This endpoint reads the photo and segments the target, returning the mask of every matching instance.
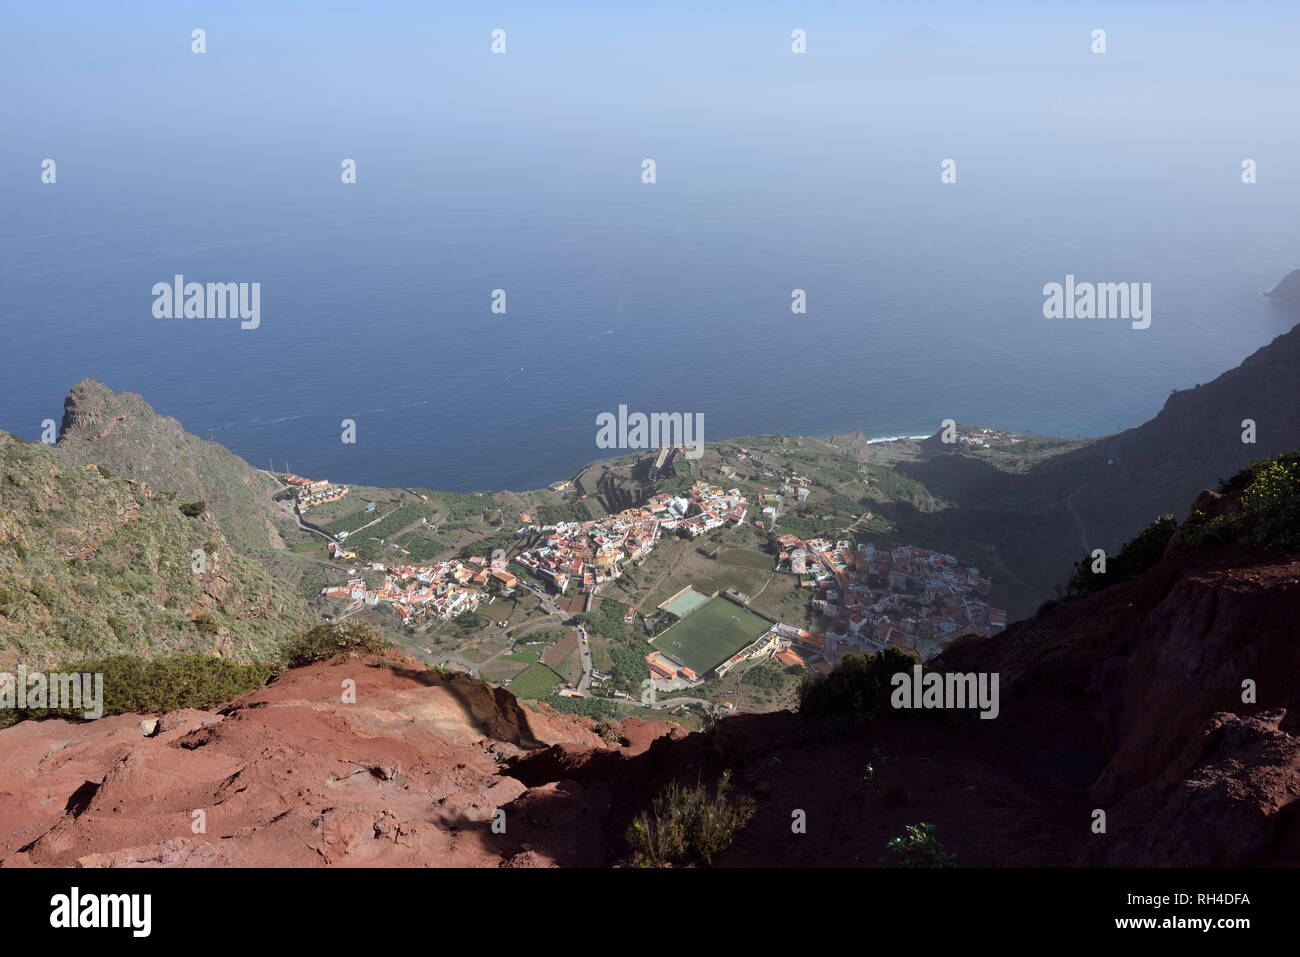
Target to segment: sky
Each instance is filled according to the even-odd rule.
[[[534,188],[535,179],[559,191],[615,186],[618,158],[653,153],[684,189],[713,189],[721,170],[734,190],[754,188],[770,174],[801,170],[797,183],[812,194],[845,186],[856,167],[865,177],[945,152],[1029,182],[1083,168],[1102,151],[1122,167],[1112,148],[1164,158],[1171,178],[1192,177],[1218,160],[1209,147],[1294,163],[1300,9],[1294,4],[639,4],[597,3],[495,4],[60,3],[8,4],[0,15],[0,120],[8,132],[0,146],[0,171],[29,192],[31,152],[62,156],[69,171],[92,162],[100,188],[112,183],[122,197],[163,180],[180,191],[220,167],[232,188],[257,193],[333,174],[317,157],[342,153],[365,163],[369,176],[392,186],[500,195]],[[1092,30],[1108,31],[1104,70],[1089,49]],[[507,56],[488,56],[491,30],[506,30]],[[790,55],[790,32],[806,30],[809,55]],[[191,54],[190,32],[197,26],[207,31],[207,53]],[[1253,122],[1260,114],[1277,120],[1263,131]]]

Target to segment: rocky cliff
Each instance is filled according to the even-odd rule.
[[[187,433],[176,419],[159,415],[138,394],[127,392],[115,393],[99,381],[88,378],[75,385],[67,397],[57,448],[60,457],[74,464],[98,464],[123,477],[150,484],[154,488],[173,492],[184,500],[204,500],[228,538],[243,549],[264,549],[281,546],[271,498],[281,488],[273,477],[254,468],[221,446]]]

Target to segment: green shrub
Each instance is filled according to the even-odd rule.
[[[935,825],[931,823],[921,823],[914,825],[906,825],[904,834],[891,839],[886,845],[886,853],[880,859],[880,863],[890,866],[909,868],[946,868],[958,866],[955,855],[945,851],[935,835]]]
[[[1061,597],[1067,601],[1085,597],[1107,587],[1138,578],[1161,560],[1165,550],[1178,525],[1172,514],[1164,514],[1157,518],[1134,538],[1123,546],[1117,555],[1107,557],[1105,573],[1097,573],[1092,570],[1093,559],[1090,554],[1074,564],[1074,571]]]
[[[710,864],[716,855],[731,846],[736,834],[747,825],[754,812],[754,801],[746,795],[732,800],[726,795],[730,785],[730,771],[722,773],[712,796],[701,781],[688,789],[673,781],[653,802],[651,810],[637,815],[627,833],[627,839],[633,850],[633,864],[642,867],[664,867],[695,863]]]
[[[1237,497],[1241,511],[1208,517],[1198,509],[1180,528],[1180,536],[1192,546],[1210,546],[1236,542],[1273,551],[1292,552],[1300,551],[1300,451],[1287,451],[1273,458],[1257,461],[1220,484],[1220,492]]]
[[[103,675],[103,716],[135,712],[161,713],[187,708],[211,708],[264,685],[275,671],[270,664],[239,664],[201,653],[147,660],[129,654],[62,664],[57,670],[66,673],[98,673]],[[26,719],[64,718],[80,720],[88,706],[74,711],[32,708],[0,712],[0,728]]]
[[[1234,516],[1223,514],[1209,518],[1200,509],[1194,511],[1187,521],[1180,527],[1180,534],[1183,541],[1194,547],[1209,547],[1225,544],[1234,539],[1238,531]]]
[[[880,654],[871,656],[846,655],[830,673],[824,676],[806,675],[799,688],[799,713],[806,718],[852,716],[862,720],[873,719],[883,710],[890,709],[891,679],[896,672],[910,672],[917,661],[916,657],[891,646]]]
[[[596,698],[561,697],[555,694],[549,694],[533,700],[544,704],[561,713],[582,715],[596,719],[618,719],[619,709],[613,702]]]
[[[613,646],[608,649],[611,660],[610,674],[611,682],[615,689],[629,692],[640,689],[643,681],[649,677],[648,665],[643,655],[638,652],[622,646]]]
[[[1290,452],[1254,466],[1250,482],[1242,492],[1240,499],[1247,528],[1244,537],[1246,543],[1271,549],[1290,552],[1300,550],[1300,452]]]
[[[196,502],[184,503],[178,507],[182,515],[193,518],[202,515],[206,509],[206,502],[201,500]]]
[[[285,664],[291,668],[326,660],[345,653],[353,657],[362,654],[381,654],[394,646],[367,623],[348,621],[319,624],[288,643],[282,653]]]

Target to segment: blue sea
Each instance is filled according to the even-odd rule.
[[[1260,296],[1300,263],[1296,126],[1189,82],[1178,53],[1165,50],[1162,71],[1142,72],[1119,47],[1104,77],[1073,41],[1015,69],[981,61],[960,26],[938,21],[939,33],[960,55],[915,59],[905,43],[861,70],[849,45],[797,76],[782,42],[759,58],[733,51],[718,64],[698,39],[668,54],[634,45],[601,53],[602,72],[574,67],[574,49],[531,55],[523,33],[498,75],[457,52],[454,78],[387,50],[413,41],[372,28],[360,38],[373,58],[429,80],[347,88],[327,57],[303,78],[250,40],[225,63],[219,33],[206,61],[155,37],[122,39],[95,71],[69,53],[37,47],[77,75],[16,87],[0,115],[8,134],[0,152],[6,211],[0,222],[0,428],[33,440],[84,376],[130,392],[257,465],[357,484],[483,490],[540,488],[597,458],[596,415],[618,410],[703,413],[706,442],[759,433],[902,435],[934,433],[943,419],[1064,436],[1099,436],[1146,422],[1174,390],[1210,380],[1295,324],[1296,314]],[[1079,281],[1151,283],[1153,323],[1139,332],[1123,320],[1045,320],[1042,287],[1070,274]],[[152,288],[179,273],[196,282],[261,282],[261,327],[244,331],[235,320],[154,318]],[[1249,61],[1249,43],[1198,36]],[[1259,159],[1259,183],[1240,182],[1241,157]],[[958,158],[958,183],[940,183],[940,160]],[[58,157],[57,183],[39,182],[43,157]],[[342,158],[357,160],[357,183],[340,183]],[[807,314],[791,313],[791,290],[806,290]],[[642,158],[656,158],[657,182],[641,182]],[[507,313],[492,313],[492,290],[506,290]],[[341,442],[343,419],[356,421],[356,444]]]

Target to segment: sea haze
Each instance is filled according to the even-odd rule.
[[[694,35],[612,19],[554,22],[519,7],[506,57],[487,54],[490,23],[427,24],[433,38],[421,46],[417,11],[359,29],[333,11],[319,22],[233,13],[209,24],[209,54],[189,53],[189,19],[102,20],[115,43],[55,42],[19,19],[2,44],[5,216],[0,223],[1,359],[0,428],[31,439],[85,375],[132,392],[254,463],[357,484],[466,489],[539,488],[597,457],[595,416],[618,409],[703,413],[705,441],[758,433],[931,434],[943,419],[1068,436],[1114,433],[1152,417],[1172,390],[1209,380],[1293,325],[1296,316],[1259,295],[1300,263],[1296,124],[1261,120],[1293,113],[1295,22],[1263,5],[1239,32],[1186,22],[1171,30],[1115,7],[1111,54],[1090,57],[1080,24],[1031,18],[999,31],[938,12],[924,23],[811,17],[809,55],[790,55],[786,18],[730,30],[723,14],[698,16]],[[242,331],[236,320],[154,319],[151,287],[180,273],[189,281],[261,282],[261,327]],[[1135,332],[1126,321],[1043,319],[1043,284],[1077,280],[1152,284],[1152,327]],[[40,183],[40,160],[57,158],[58,183]],[[940,162],[957,159],[958,183],[940,184]],[[338,182],[343,158],[357,160],[358,183]],[[1241,184],[1240,162],[1256,159],[1260,181]],[[793,288],[807,290],[808,314],[791,314]],[[489,311],[494,288],[507,290],[507,315]],[[357,444],[340,442],[342,419],[356,420]],[[639,179],[644,157],[658,163],[656,184]],[[47,57],[43,86],[23,70]],[[1265,20],[1272,44],[1249,46]]]

